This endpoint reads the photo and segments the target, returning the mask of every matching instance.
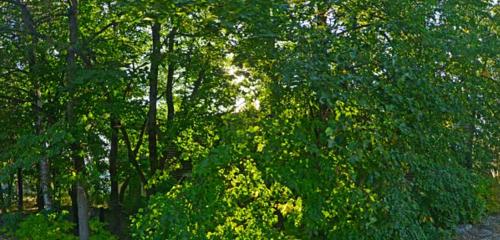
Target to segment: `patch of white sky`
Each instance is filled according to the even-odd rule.
[[[232,77],[231,83],[239,87],[239,93],[235,100],[234,107],[234,112],[240,112],[244,110],[248,107],[249,102],[254,108],[259,109],[260,107],[260,102],[257,98],[256,93],[255,95],[256,90],[256,86],[252,85],[248,86],[249,85],[245,84],[245,80],[248,80],[248,70],[237,66],[230,63],[225,69],[227,74]],[[230,54],[227,56],[229,60],[232,60],[233,56],[234,55]]]

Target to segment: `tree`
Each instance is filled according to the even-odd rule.
[[[78,70],[76,59],[78,49],[79,39],[78,10],[78,0],[71,0],[69,8],[69,29],[70,43],[68,49],[67,63],[66,82],[70,97],[69,101],[67,102],[66,115],[69,129],[79,129],[76,122],[75,108],[78,103],[74,96],[76,92],[75,85],[76,77],[76,73]],[[80,239],[85,240],[89,239],[90,232],[89,227],[88,205],[85,187],[81,179],[85,170],[85,166],[80,139],[76,138],[70,143],[72,152],[71,157],[74,163],[75,171],[77,175],[77,179],[74,187],[76,194],[76,201],[78,216],[78,229]],[[73,135],[78,136],[79,132],[73,130]]]

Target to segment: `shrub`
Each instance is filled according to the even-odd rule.
[[[11,235],[16,231],[17,227],[21,221],[22,219],[22,215],[17,212],[12,212],[14,213],[5,213],[1,216],[0,221],[0,234],[4,234]]]
[[[16,230],[15,235],[18,239],[43,240],[51,239],[58,240],[71,240],[78,239],[73,233],[74,224],[64,219],[64,217],[68,212],[63,212],[62,214],[52,213],[46,214],[38,213],[34,215],[29,216],[21,222],[18,229]]]
[[[29,216],[20,223],[19,226],[15,232],[15,237],[21,240],[25,239],[34,240],[75,240],[79,238],[74,235],[73,231],[75,224],[65,219],[69,213],[66,210],[61,213],[51,213],[47,214],[39,213]],[[105,225],[95,220],[91,220],[90,225],[91,233],[90,240],[114,240],[118,239],[105,229]]]

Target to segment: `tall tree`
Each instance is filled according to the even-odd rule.
[[[69,38],[70,38],[68,50],[67,61],[66,82],[70,98],[67,103],[66,110],[66,114],[68,126],[76,137],[72,141],[70,144],[71,150],[71,156],[77,176],[75,185],[77,210],[78,214],[78,232],[81,240],[88,240],[90,235],[89,224],[88,202],[85,187],[83,181],[83,174],[85,174],[85,164],[81,144],[81,139],[77,138],[80,133],[77,132],[78,128],[77,117],[75,109],[78,104],[77,100],[75,96],[76,92],[76,80],[78,68],[76,58],[79,45],[78,4],[78,0],[71,0],[69,7]]]
[[[29,44],[26,49],[29,74],[28,75],[33,85],[34,98],[33,111],[35,119],[35,134],[41,139],[44,133],[43,124],[43,107],[41,91],[41,83],[40,79],[42,74],[38,69],[40,68],[37,62],[36,50],[38,46],[38,42],[39,34],[36,29],[31,12],[26,4],[19,1],[15,2],[21,10],[22,18],[25,31],[29,37]],[[40,146],[40,160],[39,164],[40,186],[41,192],[43,199],[43,208],[46,210],[52,210],[52,200],[50,194],[50,175],[49,162],[44,152],[46,145],[45,141],[41,141]]]
[[[160,38],[161,28],[161,24],[156,19],[151,26],[152,48],[150,59],[149,86],[149,97],[148,126],[148,141],[149,157],[150,171],[151,175],[154,175],[158,167],[157,156],[157,119],[156,121],[157,113],[158,83],[159,68],[161,59],[161,42]]]

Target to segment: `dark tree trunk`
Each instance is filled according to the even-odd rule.
[[[13,196],[13,194],[14,174],[11,174],[9,178],[9,180],[7,190],[7,199],[6,204],[7,208],[10,208],[12,204]]]
[[[141,145],[142,145],[143,140],[146,129],[147,128],[148,118],[146,118],[143,124],[140,132],[138,138],[137,142],[134,148],[132,148],[132,144],[128,135],[126,128],[123,125],[121,128],[122,136],[127,148],[128,157],[128,161],[129,161],[136,171],[138,175],[141,182],[142,187],[147,184],[147,180],[144,173],[141,168],[137,161],[137,155]],[[122,184],[119,191],[119,202],[122,203],[124,202],[125,195],[129,182],[131,178],[131,175],[129,175]]]
[[[4,190],[2,185],[0,182],[0,214],[2,214],[6,212],[6,204]]]
[[[124,202],[126,190],[127,188],[131,177],[130,176],[125,179],[125,180],[122,184],[120,188],[119,196],[120,200],[119,198],[120,203],[123,203]]]
[[[44,204],[42,192],[41,188],[40,179],[39,177],[38,180],[36,183],[36,200],[38,211],[43,211],[44,209]]]
[[[148,140],[149,158],[151,175],[154,175],[158,167],[157,164],[157,122],[156,124],[157,106],[156,108],[158,91],[157,89],[158,85],[158,75],[159,67],[161,56],[161,46],[160,39],[161,23],[155,22],[152,26],[152,41],[153,39],[152,53],[150,59],[151,63],[149,78],[149,102],[148,125]]]
[[[73,221],[75,224],[74,234],[78,236],[79,232],[79,227],[78,210],[78,206],[76,190],[76,183],[73,183],[69,193],[70,195],[72,206],[71,204],[71,209],[72,213]]]
[[[174,60],[172,58],[174,50],[175,39],[176,29],[174,29],[176,28],[172,29],[168,37],[168,52],[170,57],[168,60],[167,84],[166,89],[166,100],[168,109],[167,120],[168,127],[171,127],[172,122],[173,122],[175,110],[174,108],[173,95],[173,91],[175,64]]]
[[[18,168],[17,171],[17,195],[18,193],[17,201],[17,205],[18,211],[22,211],[23,209],[23,173],[22,168]]]
[[[167,114],[167,152],[167,156],[169,155],[168,153],[175,152],[171,149],[175,149],[175,147],[172,139],[174,135],[174,128],[173,123],[175,111],[173,97],[174,74],[175,70],[175,63],[172,58],[174,50],[175,38],[176,30],[174,27],[170,32],[168,38],[168,49],[169,57],[168,61],[167,80],[166,91],[165,93],[168,111]],[[166,157],[163,157],[160,162],[160,169],[164,169]]]
[[[474,138],[475,133],[474,128],[474,123],[473,125],[472,123],[467,126],[467,130],[469,134],[467,142],[467,151],[465,155],[465,163],[466,167],[470,170],[472,170],[473,166],[473,158]]]
[[[142,144],[144,134],[147,122],[147,119],[144,123],[138,138],[137,144],[136,144],[134,149],[132,149],[132,144],[129,138],[127,131],[125,127],[121,127],[121,131],[125,142],[127,147],[128,157],[129,161],[136,171],[141,181],[144,185],[147,184],[147,180],[140,166],[137,161],[137,156],[139,149]]]
[[[118,235],[121,229],[120,212],[121,212],[119,200],[119,195],[118,182],[117,169],[118,147],[118,135],[120,126],[119,123],[113,115],[110,120],[111,128],[111,142],[109,160],[109,169],[111,185],[110,202],[111,217],[110,226],[112,232]]]

